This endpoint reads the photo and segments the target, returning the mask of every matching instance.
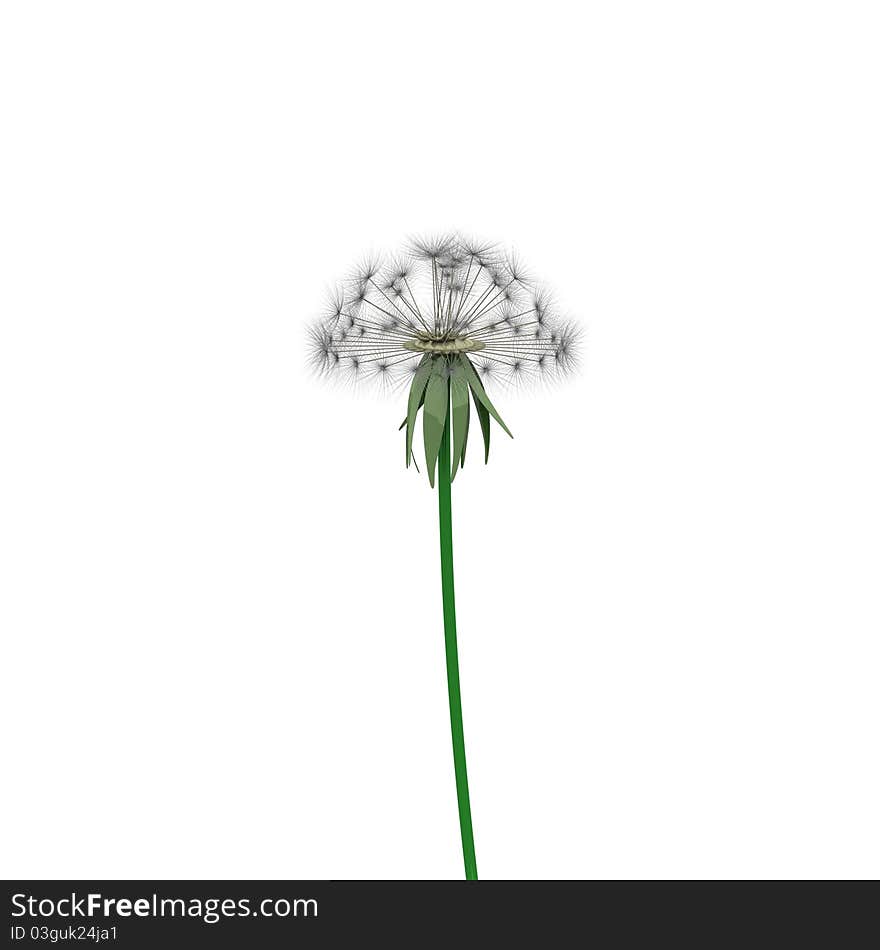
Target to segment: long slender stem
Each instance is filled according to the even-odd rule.
[[[460,688],[455,607],[452,533],[450,450],[450,410],[447,406],[446,422],[442,437],[438,461],[438,487],[442,593],[448,689],[455,775],[466,880],[478,880],[468,786]]]

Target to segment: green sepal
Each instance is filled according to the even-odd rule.
[[[423,419],[423,429],[426,465],[430,484],[434,487],[436,465],[446,421],[446,417],[449,395],[449,381],[446,371],[446,361],[442,356],[434,359],[434,365],[425,392]]]
[[[464,430],[464,434],[462,443],[460,463],[460,468],[464,467],[469,434],[470,404],[470,394],[468,391],[468,410],[465,416]]]
[[[475,402],[481,403],[489,413],[499,424],[510,437],[513,438],[512,434],[489,399],[473,365],[466,356],[460,362],[475,398]]]
[[[406,467],[409,467],[411,457],[415,420],[419,410],[425,400],[425,392],[432,369],[432,359],[426,355],[420,362],[413,379],[409,393],[407,417],[405,421],[406,427]]]
[[[414,454],[410,451],[409,459],[410,459],[415,467],[417,472],[420,472]],[[407,424],[407,419],[405,418],[399,426],[398,431],[401,431]],[[424,395],[423,395],[418,407],[419,409],[423,405]]]
[[[482,432],[485,449],[485,462],[488,463],[490,443],[490,425],[491,421],[488,411],[474,393],[474,402]]]
[[[464,450],[466,444],[469,420],[469,413],[470,397],[467,383],[461,375],[453,374],[450,380],[451,415],[453,428],[452,435],[452,459],[451,480],[454,480],[459,464],[463,462]]]

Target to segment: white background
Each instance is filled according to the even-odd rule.
[[[305,372],[304,329],[330,286],[367,250],[393,249],[412,233],[454,227],[514,244],[587,330],[583,374],[553,392],[498,398],[517,440],[496,439],[489,467],[471,463],[454,487],[463,697],[479,867],[483,877],[855,877],[880,875],[878,731],[880,491],[878,24],[875,3],[376,3],[4,3],[0,20],[0,230],[0,507],[3,775],[1,873],[18,877],[461,877],[446,700],[434,492],[401,465],[400,402],[323,386]]]

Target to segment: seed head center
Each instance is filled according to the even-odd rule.
[[[457,337],[447,338],[420,336],[407,341],[403,344],[405,348],[418,352],[437,354],[458,354],[483,349],[485,345],[482,341],[468,337]]]

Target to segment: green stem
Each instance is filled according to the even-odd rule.
[[[456,786],[466,880],[478,880],[468,786],[460,690],[455,608],[452,535],[450,448],[451,411],[447,405],[446,422],[441,441],[438,462],[438,489],[442,592],[448,689]]]

